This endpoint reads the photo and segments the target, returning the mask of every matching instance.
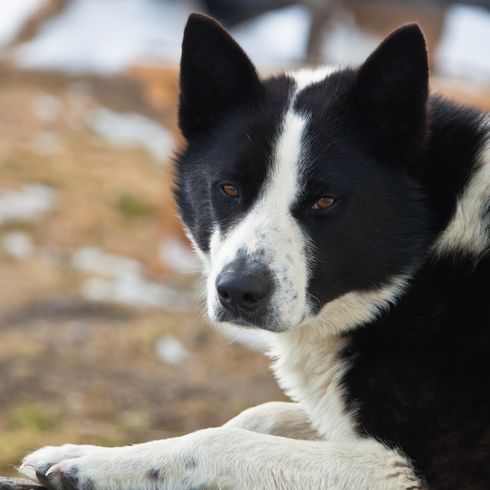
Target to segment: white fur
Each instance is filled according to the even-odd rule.
[[[288,73],[296,82],[296,94],[308,86],[322,81],[331,74],[336,71],[336,67],[327,65],[315,68],[307,68],[301,69],[297,71]]]
[[[333,441],[359,441],[351,414],[346,411],[339,382],[347,367],[344,361],[338,358],[338,353],[345,343],[340,336],[325,335],[321,340],[317,332],[313,332],[311,326],[308,325],[276,337],[271,351],[271,356],[276,359],[273,368],[281,388],[295,401],[299,402],[310,418],[315,429],[323,438]]]
[[[313,427],[310,419],[306,412],[299,403],[285,402],[270,402],[247,409],[226,423],[223,427],[230,427],[243,429],[259,433],[304,440],[320,440],[321,436]]]
[[[335,335],[349,330],[359,325],[366,324],[373,320],[381,313],[395,303],[403,293],[408,285],[410,278],[409,274],[405,274],[393,278],[379,288],[366,291],[353,291],[345,294],[332,301],[328,302],[320,311],[313,321],[315,325],[314,329],[322,335],[328,334]]]
[[[95,451],[82,448],[76,457],[64,460],[66,452],[63,448],[44,448],[27,457],[21,469],[29,476],[42,464],[54,464],[49,470],[52,488],[63,489],[63,475],[76,475],[78,489],[111,490],[189,490],[193,488],[209,488],[243,490],[289,490],[293,489],[312,490],[324,489],[350,490],[354,489],[393,490],[418,489],[422,488],[415,477],[411,466],[403,456],[373,440],[338,443],[326,441],[298,440],[229,427],[222,427],[200,431],[178,438],[119,448],[99,448]]]
[[[464,190],[458,199],[455,212],[449,224],[437,239],[434,249],[435,253],[440,256],[457,253],[466,253],[477,259],[490,250],[490,217],[489,213],[490,197],[490,134],[488,140],[478,160],[478,164]],[[486,122],[490,131],[490,121]]]

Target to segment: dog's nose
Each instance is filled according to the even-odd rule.
[[[240,310],[247,313],[251,313],[257,310],[268,299],[271,288],[268,280],[255,275],[242,274],[235,272],[225,272],[217,278],[216,284],[219,300],[223,307],[229,310],[234,311]]]

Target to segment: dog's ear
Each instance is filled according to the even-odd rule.
[[[398,29],[388,36],[359,69],[354,86],[355,109],[383,156],[403,162],[411,159],[418,153],[425,138],[426,128],[426,109],[428,93],[428,78],[429,72],[426,45],[423,34],[418,25],[410,24]]]
[[[261,85],[254,66],[243,50],[232,38],[220,24],[209,17],[201,14],[191,14],[185,28],[182,47],[180,82],[179,123],[183,135],[188,139],[204,131],[213,127],[226,112],[249,98],[259,90]]]

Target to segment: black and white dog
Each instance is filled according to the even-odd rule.
[[[269,403],[246,411],[222,427],[202,430],[179,438],[120,448],[69,446],[44,448],[26,457],[21,470],[54,488],[87,490],[228,488],[235,489],[488,489],[490,480],[490,119],[484,114],[429,94],[427,53],[423,36],[417,25],[406,25],[389,36],[360,68],[303,70],[261,80],[249,58],[220,25],[203,15],[191,15],[185,31],[181,68],[180,127],[189,144],[177,159],[177,184],[175,193],[186,228],[206,266],[208,314],[214,322],[268,330],[276,378],[295,403]]]

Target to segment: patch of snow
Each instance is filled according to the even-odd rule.
[[[151,154],[155,161],[160,162],[165,162],[168,158],[173,149],[174,145],[173,137],[171,133],[161,125],[142,115],[131,113],[117,113],[103,108],[99,108],[92,111],[89,118],[89,125],[95,133],[104,138],[113,144],[124,147],[141,147]]]
[[[159,358],[170,364],[175,365],[181,365],[189,359],[190,355],[189,351],[185,347],[177,338],[171,335],[165,335],[157,341],[155,346],[155,350]]]
[[[192,292],[180,290],[159,282],[149,280],[145,278],[142,264],[136,260],[119,255],[108,253],[97,247],[85,247],[78,250],[73,254],[71,264],[75,269],[93,275],[82,284],[81,293],[84,298],[91,301],[108,301],[136,307],[148,307],[182,311],[188,310],[196,300]]]
[[[359,64],[365,60],[378,45],[381,40],[379,37],[359,28],[352,14],[344,13],[333,20],[324,33],[321,48],[322,57],[328,64],[336,66],[345,66]]]
[[[232,35],[248,54],[257,64],[278,65],[303,61],[306,54],[311,20],[311,12],[305,6],[292,6],[265,13],[252,20],[242,23],[231,30]]]
[[[33,134],[30,141],[30,148],[32,152],[38,155],[43,156],[48,156],[58,154],[62,151],[62,146],[61,141],[59,136],[56,132],[48,131],[40,131]]]
[[[37,11],[46,4],[46,0],[5,0],[0,3],[0,45],[4,45],[13,40],[27,20]]]
[[[32,239],[29,234],[19,231],[13,231],[4,234],[1,238],[1,246],[2,250],[7,256],[19,259],[24,259],[32,256],[34,249],[34,245]]]
[[[182,35],[189,13],[200,9],[200,3],[193,0],[166,1],[144,0],[72,0],[62,13],[45,24],[34,39],[18,47],[14,54],[14,59],[20,66],[38,69],[80,73],[87,72],[102,74],[111,74],[123,72],[138,61],[162,61],[177,63],[180,57]],[[311,20],[311,14],[305,6],[298,5],[267,12],[230,30],[246,51],[258,64],[269,65],[289,64],[303,60],[306,52]]]
[[[32,221],[37,219],[54,209],[57,196],[56,191],[46,186],[39,184],[30,184],[18,190],[6,192],[0,195],[0,224],[6,222],[15,220],[22,221]]]
[[[33,103],[33,114],[39,119],[44,122],[52,122],[56,121],[59,117],[62,111],[62,104],[59,98],[50,95],[44,94],[46,95],[41,95],[36,98]]]
[[[490,76],[490,56],[488,52],[490,45],[490,12],[483,7],[455,5],[449,8],[446,15],[442,38],[438,46],[435,58],[438,71],[445,76],[469,78],[479,81],[487,82]]]
[[[19,65],[32,68],[73,72],[93,72],[103,74],[117,73],[125,70],[137,61],[144,60],[168,60],[175,63],[179,58],[182,33],[188,16],[192,11],[199,10],[198,4],[191,0],[167,1],[143,0],[71,0],[62,13],[45,24],[36,38],[17,48],[14,58]],[[16,3],[21,0],[5,0],[9,3]]]
[[[160,260],[164,265],[177,272],[197,272],[201,270],[201,263],[196,254],[180,239],[175,237],[173,238],[168,238],[161,241],[159,249],[159,256]]]
[[[125,274],[120,276],[109,279],[96,277],[88,279],[82,286],[82,296],[88,300],[95,301],[108,301],[136,307],[146,307],[159,308],[167,310],[182,311],[188,311],[194,300],[190,293],[174,289],[166,285],[145,279],[141,274]]]
[[[111,277],[115,277],[127,275],[137,275],[142,273],[142,265],[136,260],[119,255],[107,253],[98,247],[83,247],[74,252],[71,262],[72,266],[78,270],[83,272],[103,275]]]

